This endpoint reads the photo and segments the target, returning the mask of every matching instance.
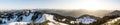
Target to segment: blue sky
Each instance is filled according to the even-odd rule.
[[[94,7],[98,8],[102,8],[101,5],[101,3],[104,7],[105,8],[116,8],[120,7],[119,3],[120,5],[120,0],[0,0],[0,8],[8,8],[6,9],[13,8],[72,8],[70,9],[74,8],[78,8],[77,9],[81,8],[85,8],[87,6],[89,8],[93,8]],[[93,5],[94,5],[94,6],[93,7]],[[104,6],[105,5],[107,6]],[[110,7],[110,5],[111,5],[111,6]]]
[[[41,4],[40,0],[0,0],[0,6],[1,4],[0,8],[28,8],[33,7],[34,8],[40,6]]]

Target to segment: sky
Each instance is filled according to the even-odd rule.
[[[111,9],[115,9],[115,8],[119,9],[120,7],[119,3],[120,5],[120,0],[0,0],[0,9],[23,9],[28,8],[26,9],[35,8],[50,8],[63,9],[69,9],[67,8],[72,9],[88,9],[92,10],[103,9],[109,9],[107,8]]]

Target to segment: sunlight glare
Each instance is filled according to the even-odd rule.
[[[104,5],[106,4],[101,1],[93,0],[82,0],[81,7],[80,5],[81,9],[93,10],[97,10],[100,9],[105,8],[106,5]]]

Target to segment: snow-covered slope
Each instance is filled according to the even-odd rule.
[[[75,12],[71,10],[71,11],[64,11],[64,10],[62,10],[60,11],[58,10],[57,12],[56,10],[11,10],[11,11],[2,11],[2,12],[0,12],[0,25],[27,25],[27,24],[31,24],[32,22],[33,24],[39,24],[40,23],[40,24],[44,24],[46,21],[49,21],[46,23],[47,25],[100,25],[100,24],[106,23],[108,20],[114,19],[114,18],[120,17],[119,13],[120,11],[119,10],[113,11],[114,12],[111,11],[108,13],[107,14],[105,13],[106,11],[89,11],[88,13],[87,11],[81,11],[81,13],[76,13],[77,11],[75,11]],[[104,14],[102,15],[103,17],[100,17],[100,16],[95,16],[95,15],[98,15],[98,13],[95,12],[105,12],[101,14]],[[76,16],[74,14],[80,15],[79,14],[83,14],[83,15],[81,15],[79,17],[76,18]],[[74,13],[73,12],[74,12]],[[83,13],[84,13],[84,14]]]
[[[43,14],[44,13],[37,12],[25,11],[19,12],[21,11],[13,11],[15,12],[8,11],[10,12],[6,12],[0,13],[0,24],[3,25],[11,25],[11,23],[26,23],[24,24],[29,23],[41,23],[45,21],[46,20]]]

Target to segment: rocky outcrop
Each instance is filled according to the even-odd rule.
[[[10,10],[12,11],[8,11],[0,12],[0,25],[9,25],[15,23],[13,24],[19,23],[17,24],[22,23],[20,24],[26,23],[23,25],[51,25],[49,24],[58,25],[64,25],[62,24],[67,25],[100,25],[112,20],[116,19],[116,18],[120,17],[120,11],[117,10],[110,13],[106,15],[102,18],[92,15],[86,14],[84,14],[78,17],[78,18],[71,16],[65,15],[67,16],[60,14],[61,13],[56,11],[57,13],[52,12],[54,13],[50,13],[53,11],[46,12],[48,11],[43,10],[39,11],[41,10]],[[64,12],[63,11],[63,13],[64,13]],[[70,14],[70,13],[69,12],[69,14]]]
[[[0,23],[2,25],[8,25],[9,23],[16,22],[22,22],[35,23],[41,23],[45,21],[45,18],[43,14],[45,13],[38,12],[34,11],[36,12],[31,12],[31,10],[25,10],[23,11],[9,11],[1,13],[0,14],[0,20],[1,18]]]

